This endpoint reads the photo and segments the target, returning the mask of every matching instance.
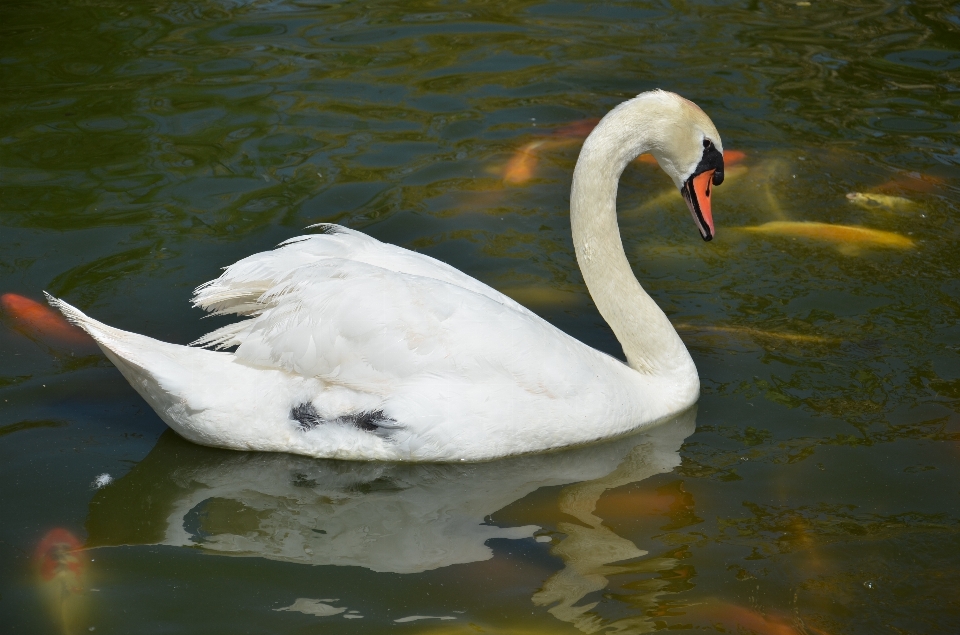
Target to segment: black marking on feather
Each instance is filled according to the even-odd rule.
[[[303,432],[310,430],[325,422],[320,416],[313,404],[309,402],[305,402],[295,406],[291,409],[290,418],[297,422],[298,428]]]
[[[377,431],[381,427],[378,423],[390,421],[384,414],[382,410],[361,412],[345,416],[343,419],[350,422],[359,429],[371,432]]]
[[[326,419],[322,418],[312,403],[306,402],[295,406],[291,409],[290,416],[297,424],[298,429],[303,432],[313,429],[322,424],[330,423],[351,425],[360,430],[381,435],[387,434],[391,431],[400,427],[396,421],[385,415],[384,410],[362,411],[341,416],[334,419]]]

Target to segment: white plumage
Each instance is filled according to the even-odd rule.
[[[623,345],[628,358],[643,358],[636,370],[579,342],[504,295],[444,263],[339,226],[323,225],[323,233],[291,239],[275,250],[253,255],[227,268],[221,277],[197,288],[193,304],[218,314],[235,314],[246,319],[214,331],[193,344],[238,348],[232,354],[170,344],[105,326],[60,300],[49,299],[72,321],[86,330],[168,425],[197,443],[244,450],[284,451],[318,457],[421,461],[476,460],[585,443],[625,432],[680,412],[696,400],[699,388],[695,367],[664,315],[635,282],[610,290],[634,304],[610,310],[597,296],[606,292],[593,284],[591,271],[604,270],[608,280],[623,277],[622,264],[603,260],[623,254],[618,233],[605,240],[577,230],[577,214],[607,214],[608,200],[596,212],[575,209],[578,194],[605,187],[606,180],[618,180],[622,165],[611,174],[589,173],[575,178],[572,208],[578,257],[592,295],[621,340],[639,319],[649,341]],[[617,111],[666,109],[700,131],[694,137],[698,148],[706,135],[720,143],[715,131],[700,110],[675,95],[659,92],[645,94],[619,107],[597,127],[601,134]],[[685,174],[670,175],[682,182],[696,169],[699,153],[684,165]],[[691,107],[707,121],[708,127],[686,111]],[[589,139],[577,167],[591,151]],[[626,322],[611,313],[630,313]],[[584,256],[582,243],[593,242]]]

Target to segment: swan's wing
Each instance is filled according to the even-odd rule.
[[[529,312],[522,305],[451,266],[428,256],[379,241],[360,232],[336,225],[324,224],[322,234],[296,237],[284,242],[275,250],[251,255],[226,268],[220,277],[196,288],[193,304],[217,314],[256,315],[263,309],[258,299],[300,267],[326,259],[337,259],[369,264],[391,271],[435,279],[455,285],[487,297],[521,312]],[[228,346],[240,343],[235,341],[230,343],[215,342]],[[204,338],[204,344],[215,343]]]
[[[243,303],[256,305],[248,320],[232,326],[233,339],[222,344],[239,343],[237,358],[251,365],[280,369],[375,394],[388,394],[404,383],[431,377],[471,381],[506,380],[530,392],[575,390],[579,380],[569,362],[585,347],[525,309],[512,307],[489,292],[484,294],[436,278],[391,270],[359,261],[324,256],[288,270],[254,300],[244,299]],[[545,375],[558,374],[557,368],[565,368],[563,380],[544,382]],[[224,338],[222,328],[202,340],[208,342]]]
[[[524,374],[521,359],[533,354],[544,364],[547,350],[559,355],[584,347],[511,299],[450,266],[426,256],[383,243],[358,232],[335,226],[328,233],[292,239],[273,251],[255,254],[227,268],[221,277],[196,289],[194,303],[216,313],[245,315],[251,318],[216,330],[194,343],[222,347],[239,345],[236,357],[248,363],[356,386],[368,392],[425,373],[466,375],[492,373],[493,369],[479,369],[485,364],[497,365],[509,375]]]

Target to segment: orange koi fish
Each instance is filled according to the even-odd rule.
[[[659,516],[668,513],[677,500],[677,496],[650,491],[622,491],[615,490],[605,492],[597,505],[597,515],[607,521],[613,521],[648,516]]]
[[[747,158],[747,154],[745,152],[736,150],[725,150],[723,154],[725,167],[730,165],[734,165],[743,161]]]
[[[725,168],[739,163],[745,160],[747,156],[744,152],[736,150],[725,150],[723,154]],[[636,160],[638,162],[653,165],[658,165],[654,155],[647,153],[638,156]]]
[[[28,338],[44,346],[56,349],[68,348],[88,355],[98,350],[94,340],[81,329],[69,323],[63,316],[46,305],[26,297],[11,293],[0,295],[0,309],[5,320],[11,328]]]
[[[874,192],[884,194],[897,194],[905,192],[913,192],[924,193],[931,192],[944,183],[943,179],[922,174],[915,172],[910,172],[901,174],[871,190]]]
[[[587,119],[577,120],[559,128],[553,129],[552,135],[556,137],[565,137],[584,138],[589,135],[599,122],[600,118],[589,118]]]
[[[705,603],[687,607],[686,616],[709,621],[711,625],[719,623],[731,627],[733,632],[747,631],[761,635],[801,635],[801,631],[794,627],[785,617],[772,615],[763,615],[750,609],[734,604],[717,601],[710,601]],[[828,635],[822,631],[805,625],[808,631],[822,635]]]
[[[600,121],[597,117],[575,121],[552,131],[552,136],[566,138],[571,137],[579,139],[588,136]],[[728,150],[724,152],[724,159],[725,165],[732,165],[743,161],[746,157],[745,152],[734,150]],[[637,158],[642,162],[655,164],[656,162],[652,155],[644,154]]]
[[[504,167],[503,172],[503,180],[505,184],[514,185],[520,185],[525,183],[530,180],[539,161],[535,151],[544,143],[541,141],[536,141],[525,145],[516,152],[510,159]]]
[[[39,544],[35,553],[35,562],[39,576],[39,587],[49,609],[64,634],[78,633],[85,630],[82,626],[85,621],[86,603],[85,597],[86,592],[85,573],[88,562],[80,542],[71,532],[62,528],[54,528],[45,535]]]
[[[520,148],[511,158],[503,168],[503,183],[511,185],[521,185],[533,178],[534,172],[539,160],[536,152],[567,146],[577,142],[590,134],[600,120],[595,118],[579,120],[553,130],[550,137],[531,142]],[[730,150],[724,152],[724,159],[725,165],[733,165],[742,161],[746,158],[746,154],[740,151]],[[643,154],[635,159],[639,162],[652,165],[657,165],[656,159],[650,154]]]

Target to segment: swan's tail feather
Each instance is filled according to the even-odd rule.
[[[43,291],[45,298],[50,305],[60,311],[68,321],[77,326],[83,328],[85,322],[89,319],[86,315],[68,303],[53,296],[46,291]]]
[[[201,360],[190,357],[190,351],[210,355],[214,353],[160,341],[146,336],[112,327],[90,317],[68,303],[45,292],[48,303],[61,312],[67,320],[84,330],[95,340],[103,352],[140,394],[157,409],[157,395],[169,394],[180,397],[190,383],[183,379],[193,368],[199,366]]]
[[[60,311],[69,322],[82,329],[94,339],[102,349],[107,349],[121,355],[125,352],[121,342],[132,334],[102,323],[88,316],[75,307],[64,301],[55,297],[44,291],[47,302],[54,308]]]
[[[88,333],[134,388],[170,427],[189,440],[202,444],[247,449],[246,439],[233,443],[226,443],[214,415],[223,412],[230,413],[222,417],[225,421],[239,420],[237,413],[230,410],[231,406],[242,412],[252,410],[250,400],[257,401],[258,397],[242,387],[254,384],[260,377],[256,370],[232,363],[230,354],[216,352],[169,343],[109,326],[91,318],[66,302],[46,293],[47,301],[70,321]],[[252,426],[258,435],[266,433],[261,427]],[[245,398],[248,403],[238,406]]]

